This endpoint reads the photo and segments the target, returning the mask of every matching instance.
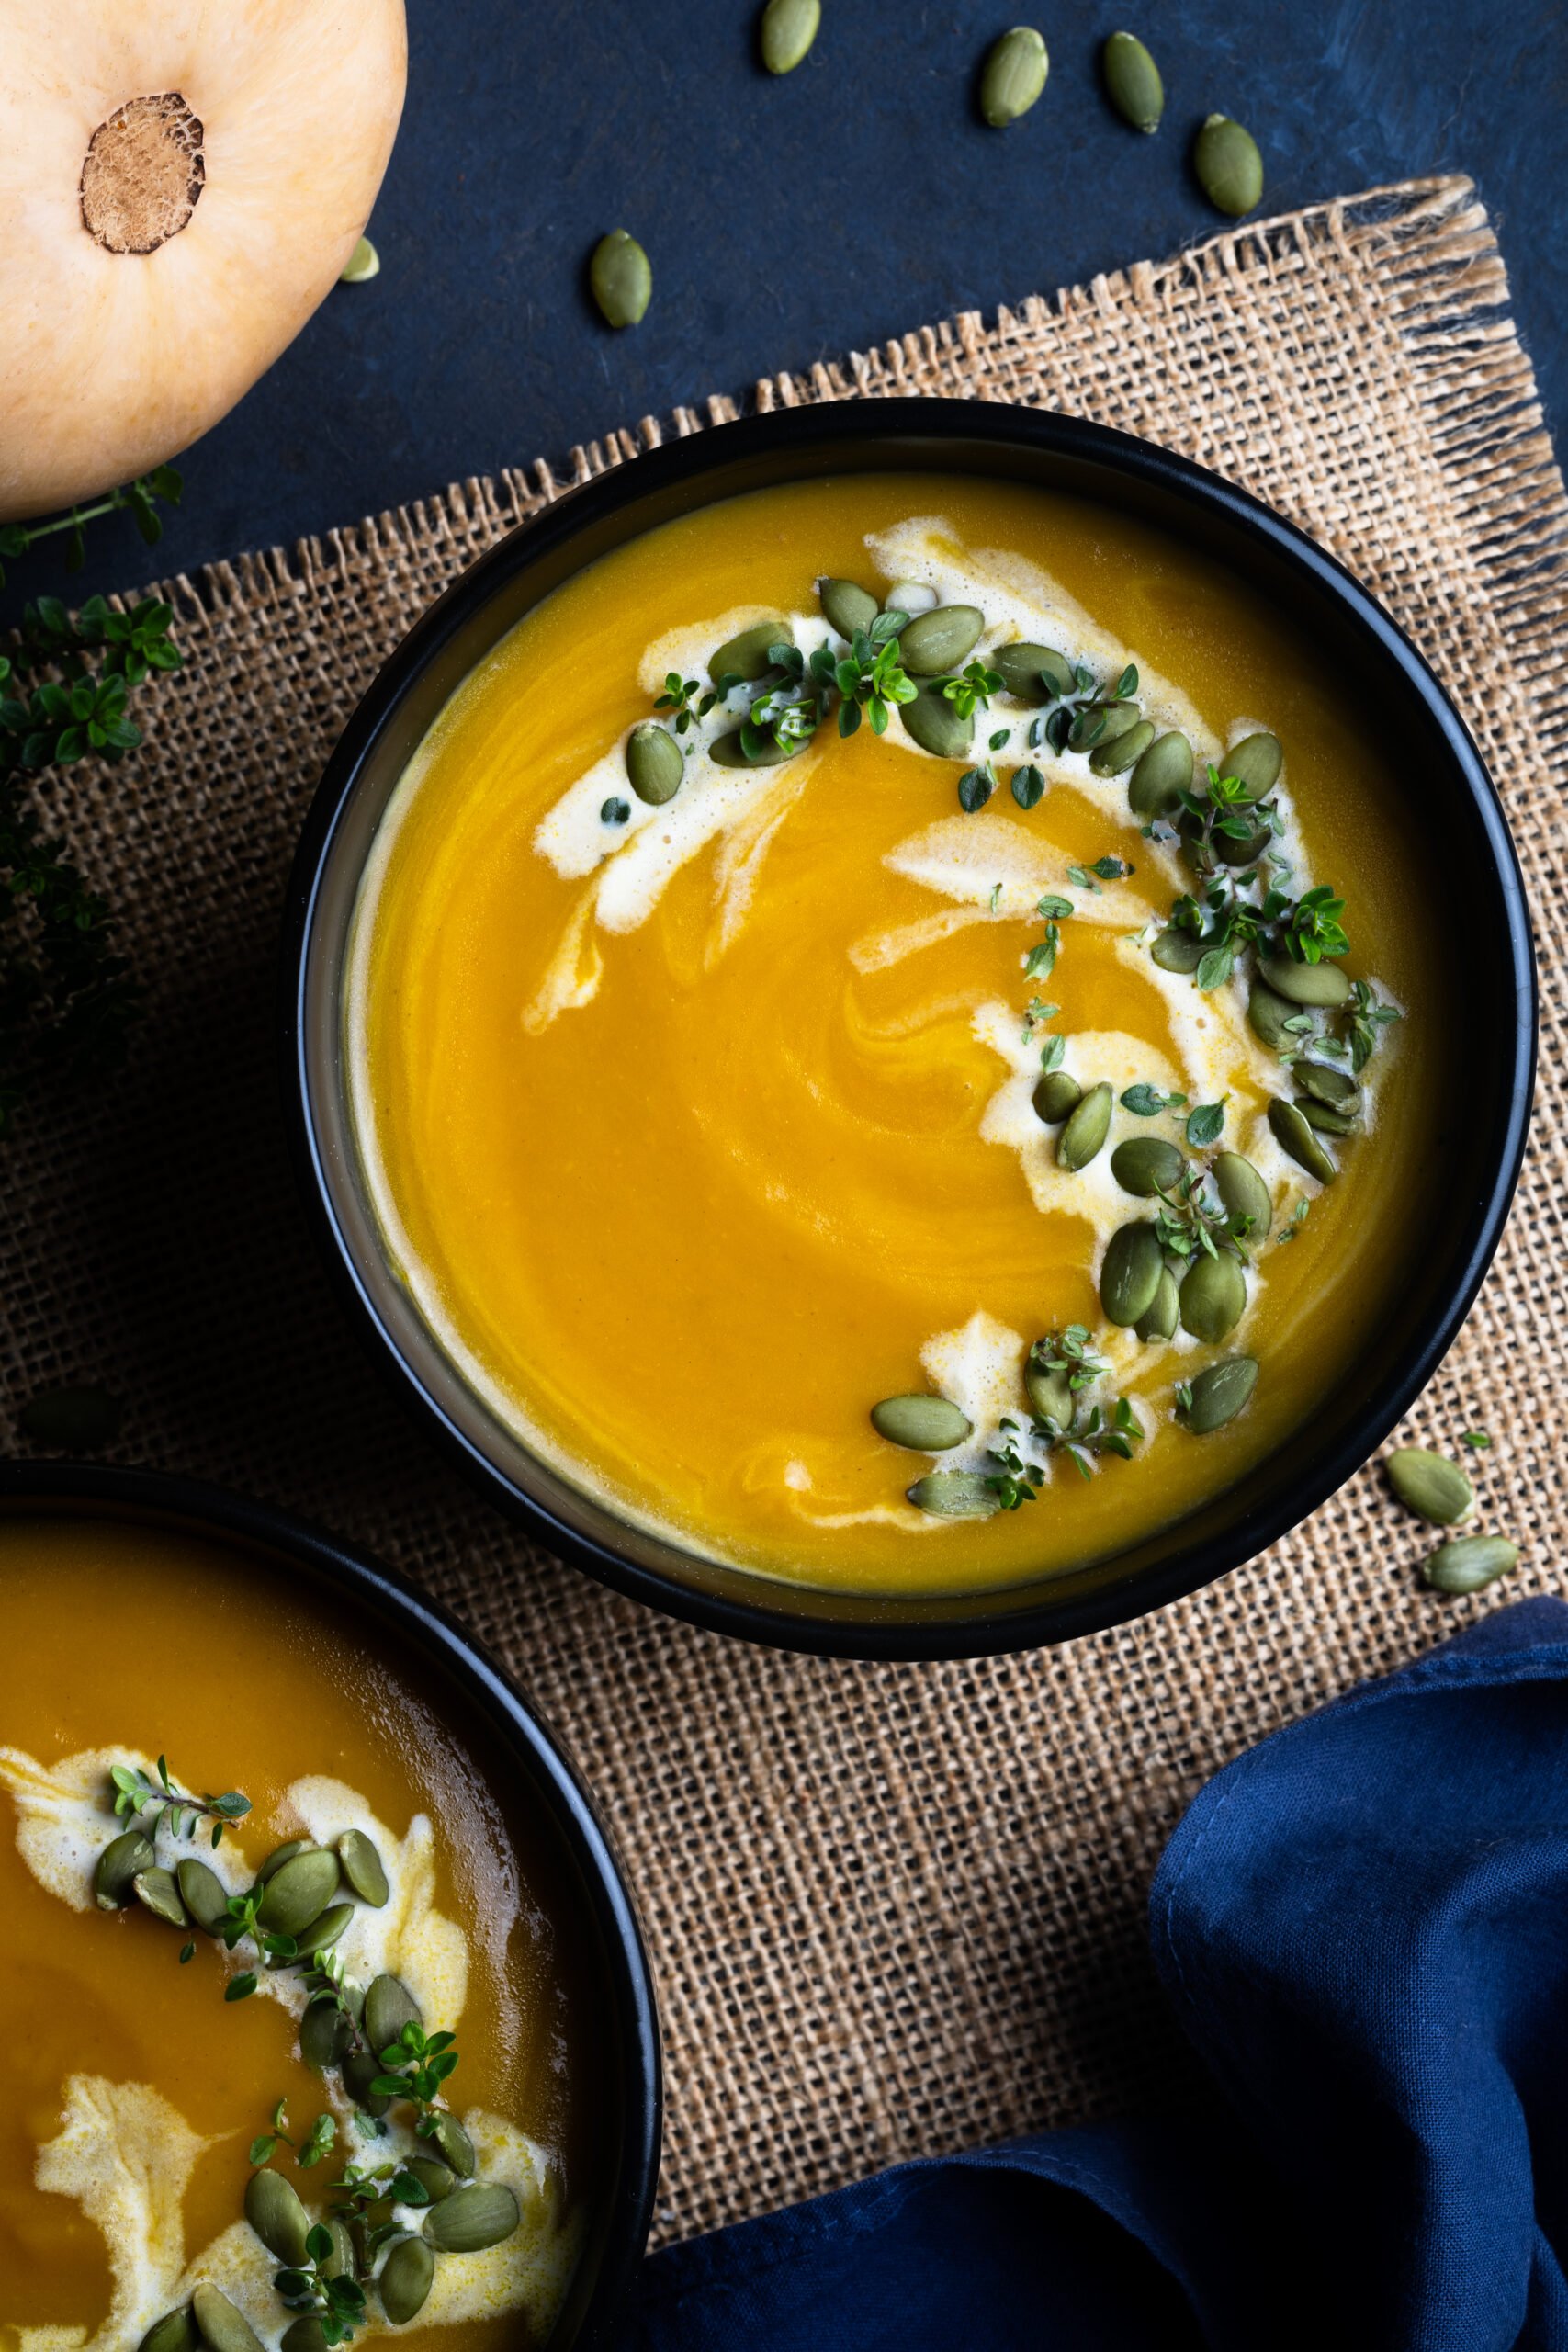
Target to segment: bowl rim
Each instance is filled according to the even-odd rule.
[[[437,1654],[439,1668],[475,1709],[526,1783],[533,1802],[543,1800],[564,1854],[576,1874],[616,2016],[620,2067],[604,2087],[621,2125],[620,2162],[604,2212],[599,2259],[573,2335],[561,2339],[560,2352],[602,2352],[610,2343],[645,2253],[660,2166],[663,2109],[661,2043],[653,1976],[637,1910],[615,1849],[584,1779],[557,1734],[481,1643],[426,1592],[364,1552],[279,1509],[186,1474],[76,1462],[0,1460],[0,1513],[18,1517],[31,1506],[67,1517],[73,1507],[87,1515],[161,1523],[288,1560],[362,1610],[406,1647],[426,1645]]]
[[[558,1555],[614,1589],[693,1625],[779,1648],[848,1658],[915,1661],[1010,1654],[1100,1632],[1158,1610],[1242,1566],[1315,1511],[1378,1448],[1435,1373],[1472,1304],[1495,1251],[1517,1181],[1529,1126],[1539,1004],[1526,888],[1500,797],[1474,741],[1430,666],[1386,609],[1331,552],[1252,494],[1175,451],[1081,417],[997,401],[897,395],[826,402],[730,422],[653,449],[593,478],[513,528],[465,569],[425,610],[377,673],[332,752],[304,821],[288,885],[282,933],[281,1051],[290,1148],[308,1217],[363,1340],[442,1451],[497,1505]],[[1498,1088],[1506,1091],[1506,1116],[1483,1193],[1472,1202],[1444,1304],[1337,1444],[1218,1533],[1199,1536],[1126,1578],[1054,1597],[1043,1580],[1030,1603],[1007,1605],[1017,1586],[978,1591],[961,1614],[950,1596],[906,1601],[857,1594],[863,1613],[850,1618],[769,1605],[770,1578],[756,1577],[756,1598],[697,1590],[575,1529],[513,1481],[429,1392],[386,1328],[338,1220],[313,1108],[307,1038],[312,926],[341,820],[380,740],[428,663],[514,574],[626,506],[770,455],[839,446],[832,469],[853,473],[856,450],[913,441],[1009,447],[1094,466],[1203,508],[1312,583],[1401,677],[1438,734],[1482,830],[1503,912],[1502,935],[1488,941],[1518,1010]],[[909,459],[911,470],[940,470],[941,450]]]

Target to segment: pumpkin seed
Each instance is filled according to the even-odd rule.
[[[969,657],[984,628],[984,616],[977,608],[962,604],[937,607],[910,620],[899,638],[901,665],[911,677],[938,677],[957,670]]]
[[[324,2332],[320,2319],[314,2313],[305,2313],[292,2321],[285,2330],[279,2341],[279,2352],[328,2352]]]
[[[429,2245],[420,2238],[407,2237],[391,2245],[379,2276],[378,2288],[383,2309],[388,2320],[399,2325],[416,2317],[429,2295],[434,2274],[434,2256]],[[778,0],[770,0],[770,11]]]
[[[116,1910],[132,1898],[134,1878],[155,1866],[155,1852],[152,1841],[139,1830],[128,1830],[116,1837],[101,1852],[95,1871],[94,1886],[96,1907],[105,1911]]]
[[[1150,949],[1151,958],[1159,968],[1172,973],[1189,975],[1195,971],[1205,951],[1197,934],[1171,925],[1160,933]]]
[[[1100,1294],[1103,1310],[1110,1322],[1125,1329],[1134,1326],[1154,1304],[1165,1263],[1154,1225],[1137,1220],[1120,1227],[1108,1242],[1100,1277]]]
[[[378,250],[367,236],[361,235],[340,276],[339,283],[348,285],[368,282],[378,274],[380,266]]]
[[[196,2286],[191,2305],[201,2341],[213,2352],[263,2352],[262,2343],[243,2315],[218,2288],[206,2283]]]
[[[1232,1219],[1250,1219],[1250,1225],[1240,1238],[1250,1246],[1259,1243],[1269,1234],[1272,1219],[1272,1199],[1265,1180],[1250,1161],[1235,1152],[1221,1151],[1212,1159],[1210,1171],[1223,1204]]]
[[[761,20],[760,41],[762,62],[769,72],[778,76],[792,72],[804,61],[815,41],[820,24],[820,0],[768,0]]]
[[[95,1451],[114,1442],[119,1432],[123,1412],[119,1402],[102,1387],[85,1384],[67,1384],[38,1391],[18,1414],[18,1424],[24,1435],[36,1444],[66,1451]]]
[[[1289,956],[1266,957],[1259,965],[1260,977],[1268,987],[1297,1007],[1340,1007],[1349,1000],[1350,983],[1337,962],[1299,963]]]
[[[624,229],[615,230],[603,238],[593,251],[590,270],[592,289],[596,302],[608,325],[619,329],[637,324],[647,311],[651,292],[651,269],[647,254],[639,243]]]
[[[1237,218],[1256,208],[1261,198],[1263,184],[1262,160],[1255,141],[1244,127],[1221,114],[1209,115],[1196,137],[1192,163],[1196,177],[1212,204],[1222,213]]]
[[[321,1850],[312,1842],[305,1839],[293,1839],[280,1846],[265,1860],[257,1873],[255,1883],[258,1886],[265,1884],[286,1862],[301,1853]]]
[[[1147,48],[1130,32],[1117,31],[1107,40],[1102,54],[1102,64],[1108,95],[1116,110],[1130,126],[1147,134],[1156,131],[1163,113],[1164,95],[1161,75]]]
[[[1285,1153],[1322,1183],[1332,1182],[1338,1171],[1324,1148],[1298,1107],[1276,1096],[1270,1100],[1268,1114],[1269,1127]]]
[[[441,2202],[451,2194],[457,2185],[453,2171],[448,2165],[432,2157],[418,2155],[404,2160],[402,2169],[416,2177],[424,2188],[429,2203]]]
[[[477,2169],[477,2156],[470,2138],[456,2117],[446,2109],[436,2109],[431,2117],[427,2140],[453,2173],[465,2179],[472,2178]]]
[[[1350,1113],[1360,1109],[1361,1089],[1350,1074],[1341,1069],[1310,1060],[1300,1060],[1293,1066],[1293,1075],[1298,1084],[1318,1101],[1342,1113]]]
[[[333,2002],[325,1999],[308,2007],[301,2020],[298,2038],[302,2062],[317,2073],[324,2073],[344,2058],[350,2037],[346,2021]]]
[[[1212,1257],[1202,1253],[1190,1264],[1179,1285],[1180,1319],[1184,1329],[1209,1345],[1224,1340],[1239,1321],[1247,1304],[1247,1285],[1242,1265],[1227,1252]]]
[[[423,2236],[434,2247],[443,2252],[463,2253],[484,2250],[502,2242],[516,2230],[521,2217],[517,2200],[512,2190],[496,2182],[465,2186],[429,2213],[424,2223]]]
[[[895,581],[889,587],[884,605],[884,610],[901,613],[910,617],[933,608],[938,601],[936,592],[927,583],[910,578]]]
[[[1295,1106],[1311,1127],[1316,1131],[1339,1136],[1354,1133],[1359,1125],[1359,1118],[1353,1114],[1339,1112],[1309,1095],[1302,1094],[1295,1097]]]
[[[265,2246],[286,2265],[298,2268],[307,2258],[306,2239],[310,2227],[310,2217],[295,2188],[279,2174],[265,2166],[253,2172],[244,2191],[245,2218]]]
[[[732,769],[768,767],[782,763],[807,746],[803,744],[782,745],[769,738],[756,753],[748,752],[743,742],[741,729],[737,729],[714,737],[707,746],[709,756],[720,766]]]
[[[1476,1535],[1450,1540],[1435,1551],[1423,1566],[1424,1580],[1432,1588],[1448,1595],[1462,1595],[1481,1590],[1514,1567],[1519,1556],[1519,1546],[1505,1538]]]
[[[880,607],[875,597],[853,582],[837,578],[825,578],[818,582],[818,592],[825,616],[835,631],[846,640],[852,640],[857,630],[868,630],[879,615]]]
[[[1136,1136],[1120,1143],[1111,1155],[1111,1171],[1122,1190],[1138,1196],[1150,1197],[1161,1190],[1168,1191],[1179,1179],[1185,1165],[1184,1154],[1174,1143],[1160,1137]]]
[[[397,1976],[384,1973],[377,1976],[367,1988],[364,2016],[364,2032],[370,2050],[378,2056],[398,2041],[406,2025],[423,2023],[422,2012],[409,1990]]]
[[[1255,1359],[1240,1354],[1210,1365],[1190,1382],[1190,1403],[1178,1413],[1190,1430],[1198,1434],[1212,1433],[1236,1417],[1249,1400],[1257,1383],[1259,1369]]]
[[[337,1840],[337,1849],[344,1877],[354,1894],[372,1907],[383,1907],[389,1900],[389,1887],[380,1857],[372,1840],[359,1829],[349,1829]]]
[[[1082,1090],[1077,1080],[1065,1070],[1058,1069],[1044,1074],[1035,1086],[1032,1099],[1035,1114],[1046,1125],[1056,1125],[1067,1117],[1081,1099]]]
[[[266,1882],[257,1913],[257,1923],[265,1932],[299,1937],[318,1918],[337,1890],[341,1879],[337,1854],[314,1849],[296,1854],[279,1867]]]
[[[663,805],[675,796],[684,777],[684,756],[679,744],[664,726],[649,719],[634,727],[626,739],[625,763],[628,782],[637,799],[648,805]]]
[[[965,1442],[973,1433],[973,1424],[955,1404],[944,1396],[927,1394],[908,1394],[886,1398],[873,1408],[869,1418],[879,1435],[897,1445],[915,1451],[940,1452]]]
[[[1157,736],[1141,752],[1129,784],[1129,806],[1134,814],[1151,819],[1165,814],[1178,805],[1179,793],[1190,788],[1193,771],[1193,755],[1190,741],[1180,730],[1170,730]]]
[[[922,686],[913,700],[897,706],[903,729],[919,747],[942,759],[966,758],[973,743],[974,716],[961,717],[953,705],[942,695],[940,687]]]
[[[1281,746],[1275,736],[1266,731],[1258,731],[1237,741],[1222,755],[1221,773],[1244,784],[1254,802],[1264,798],[1278,780],[1282,762]]]
[[[1250,1026],[1262,1042],[1273,1050],[1288,1044],[1293,1035],[1284,1025],[1298,1013],[1299,1008],[1280,995],[1262,979],[1254,978],[1249,992],[1247,1012]]]
[[[203,1931],[215,1937],[227,1921],[227,1891],[214,1871],[201,1859],[190,1855],[178,1861],[175,1873],[180,1895],[190,1917]]]
[[[988,1485],[985,1475],[965,1470],[928,1473],[908,1488],[908,1499],[926,1514],[952,1518],[989,1518],[1000,1508],[999,1499]]]
[[[1391,1453],[1383,1463],[1389,1483],[1401,1504],[1436,1526],[1449,1526],[1462,1519],[1472,1509],[1474,1498],[1471,1482],[1460,1465],[1431,1450],[1406,1446]]]
[[[1002,677],[1006,692],[1015,699],[1035,706],[1043,705],[1073,689],[1073,671],[1066,657],[1054,648],[1028,641],[1016,641],[995,648],[987,657],[987,665]]]
[[[1057,1142],[1057,1159],[1060,1165],[1075,1173],[1089,1165],[1102,1148],[1109,1132],[1112,1108],[1112,1091],[1109,1082],[1100,1082],[1085,1092],[1065,1125]]]
[[[152,1868],[137,1873],[132,1882],[133,1893],[142,1906],[164,1923],[184,1930],[191,1925],[173,1871],[164,1868]]]
[[[353,2051],[342,2060],[341,2072],[345,2091],[363,2113],[373,2120],[382,2118],[387,2112],[391,2102],[388,2096],[372,2092],[370,2086],[385,2072],[378,2056],[367,2051]]]
[[[297,1939],[297,1958],[300,1962],[309,1962],[335,1944],[355,1917],[353,1903],[344,1902],[329,1907]]]
[[[141,2340],[137,2352],[197,2352],[200,2341],[188,2303],[166,2313],[154,2323]]]
[[[1016,26],[999,38],[988,52],[982,70],[979,96],[980,109],[985,120],[993,127],[1007,127],[1032,108],[1043,92],[1048,74],[1048,54],[1043,36],[1032,27]]]
[[[1159,1283],[1150,1306],[1133,1326],[1136,1335],[1142,1341],[1167,1340],[1173,1337],[1179,1322],[1179,1292],[1175,1276],[1168,1266],[1162,1266]]]
[[[727,677],[755,684],[770,670],[770,648],[775,644],[794,644],[794,628],[787,618],[774,617],[752,625],[722,643],[708,662],[709,681],[718,689]]]
[[[1067,733],[1067,746],[1074,751],[1085,751],[1108,744],[1120,735],[1132,729],[1140,723],[1137,707],[1130,703],[1112,702],[1108,704],[1090,703],[1082,707],[1075,716]]]
[[[1023,1376],[1023,1385],[1033,1412],[1042,1419],[1051,1420],[1059,1430],[1066,1430],[1072,1422],[1076,1408],[1076,1400],[1070,1385],[1070,1374],[1066,1371],[1051,1371],[1031,1360],[1026,1362]]]
[[[1089,752],[1089,763],[1091,772],[1099,776],[1110,776],[1133,768],[1153,743],[1156,732],[1154,726],[1146,720],[1142,720],[1109,740],[1099,741]]]

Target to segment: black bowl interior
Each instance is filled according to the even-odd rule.
[[[389,662],[344,733],[310,812],[294,872],[286,949],[286,1078],[302,1178],[326,1246],[377,1351],[457,1459],[559,1552],[622,1589],[698,1623],[783,1645],[850,1655],[920,1657],[985,1654],[1075,1635],[1138,1615],[1248,1559],[1324,1500],[1374,1449],[1433,1372],[1469,1306],[1495,1244],[1522,1154],[1534,1066],[1534,976],[1522,885],[1502,811],[1473,743],[1426,665],[1379,605],[1317,546],[1246,494],[1155,447],[1074,419],[989,404],[908,399],[796,411],[716,431],[660,451],[581,491],[494,548],[446,592]],[[572,573],[634,537],[704,503],[795,479],[879,470],[965,472],[1073,493],[1167,531],[1246,582],[1337,667],[1347,697],[1378,711],[1425,857],[1433,922],[1467,944],[1463,989],[1455,991],[1445,1050],[1467,1065],[1467,1093],[1441,1136],[1442,1176],[1412,1221],[1404,1266],[1355,1371],[1287,1447],[1177,1525],[1081,1570],[985,1594],[899,1600],[785,1585],[704,1559],[620,1519],[539,1463],[467,1387],[386,1268],[358,1170],[342,1070],[344,958],[360,875],[383,811],[408,759],[457,685],[523,615]]]
[[[0,1511],[9,1516],[112,1517],[207,1538],[290,1584],[324,1587],[371,1625],[473,1747],[477,1763],[525,1810],[581,1930],[581,1943],[600,1970],[595,1993],[604,2027],[597,2084],[604,2133],[599,2188],[590,2238],[550,2344],[550,2352],[593,2352],[609,2342],[644,2248],[658,2172],[661,2110],[660,2043],[651,1978],[633,1906],[610,1844],[583,1784],[553,1736],[476,1644],[423,1594],[330,1539],[269,1510],[189,1479],[85,1465],[0,1463]]]

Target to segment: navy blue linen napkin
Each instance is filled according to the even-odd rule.
[[[1163,1984],[1205,2069],[1206,2087],[1185,2113],[1045,2135],[900,2167],[807,2204],[662,2251],[646,2263],[619,2352],[1565,2352],[1568,2328],[1568,1604],[1535,1599],[1495,1612],[1430,1655],[1266,1740],[1217,1774],[1178,1826],[1150,1893],[1151,1943]]]

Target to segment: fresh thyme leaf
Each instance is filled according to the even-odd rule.
[[[1058,1034],[1051,1036],[1042,1050],[1040,1059],[1043,1071],[1049,1073],[1059,1067],[1065,1056],[1066,1039]]]
[[[982,662],[976,660],[967,664],[962,675],[943,681],[941,689],[943,698],[950,702],[960,718],[972,717],[976,708],[987,708],[991,696],[1002,691],[1004,682],[999,674],[987,668]]]
[[[1066,870],[1068,878],[1077,888],[1088,889],[1096,894],[1100,893],[1100,885],[1090,871],[1079,865],[1069,865]]]
[[[631,812],[629,803],[620,797],[612,796],[601,805],[600,816],[603,822],[612,826],[623,826],[628,821]]]
[[[1119,701],[1124,701],[1136,695],[1138,684],[1138,673],[1135,665],[1128,664],[1117,683],[1113,698]]]
[[[220,1837],[222,1827],[244,1817],[251,1810],[250,1801],[237,1792],[195,1797],[179,1791],[170,1778],[165,1757],[159,1757],[156,1781],[134,1766],[112,1766],[109,1778],[115,1792],[113,1809],[118,1817],[144,1821],[149,1837],[155,1835],[160,1822],[166,1820],[171,1835],[191,1838],[199,1819],[211,1817]]]
[[[1196,1149],[1207,1148],[1218,1140],[1224,1125],[1224,1100],[1229,1098],[1224,1098],[1218,1102],[1198,1105],[1190,1112],[1184,1125],[1188,1142]]]
[[[994,752],[1002,749],[1009,741],[1010,729],[1004,728],[992,733],[988,740],[988,749]]]
[[[224,1988],[223,1997],[226,2003],[233,2003],[250,1996],[257,1990],[258,1979],[254,1973],[246,1972],[231,1979]]]
[[[1060,946],[1060,935],[1055,922],[1051,922],[1047,925],[1045,938],[1030,950],[1024,964],[1024,976],[1031,978],[1047,977],[1054,968]]]
[[[1103,881],[1113,881],[1132,876],[1136,870],[1133,865],[1113,855],[1107,854],[1095,861],[1090,870]]]
[[[249,2161],[253,2167],[261,2167],[268,2162],[278,2145],[278,2139],[276,2134],[269,2133],[261,2135],[252,2141],[249,2150]]]
[[[1010,788],[1018,806],[1026,810],[1033,808],[1043,796],[1045,787],[1043,775],[1037,766],[1030,764],[1014,769]]]
[[[323,2111],[317,2115],[309,2133],[298,2151],[298,2162],[301,2168],[310,2168],[321,2161],[333,2148],[336,2133],[336,2120],[331,2112]]]
[[[958,780],[957,796],[961,806],[966,813],[976,813],[987,804],[996,789],[996,777],[988,766],[968,769]]]
[[[1181,1108],[1188,1101],[1183,1093],[1167,1093],[1147,1082],[1137,1082],[1122,1091],[1119,1098],[1122,1107],[1138,1116],[1152,1117],[1169,1108]]]
[[[1234,969],[1235,955],[1230,944],[1208,950],[1200,960],[1194,975],[1195,983],[1201,991],[1208,992],[1228,980]]]
[[[1276,1247],[1295,1239],[1310,1210],[1310,1200],[1303,1197],[1297,1202],[1289,1222],[1277,1238]]]
[[[1490,1449],[1493,1442],[1488,1432],[1481,1429],[1472,1429],[1461,1433],[1461,1442],[1472,1450],[1481,1451]]]
[[[1036,911],[1042,919],[1057,921],[1068,918],[1075,912],[1074,901],[1058,894],[1048,893],[1037,902]]]

